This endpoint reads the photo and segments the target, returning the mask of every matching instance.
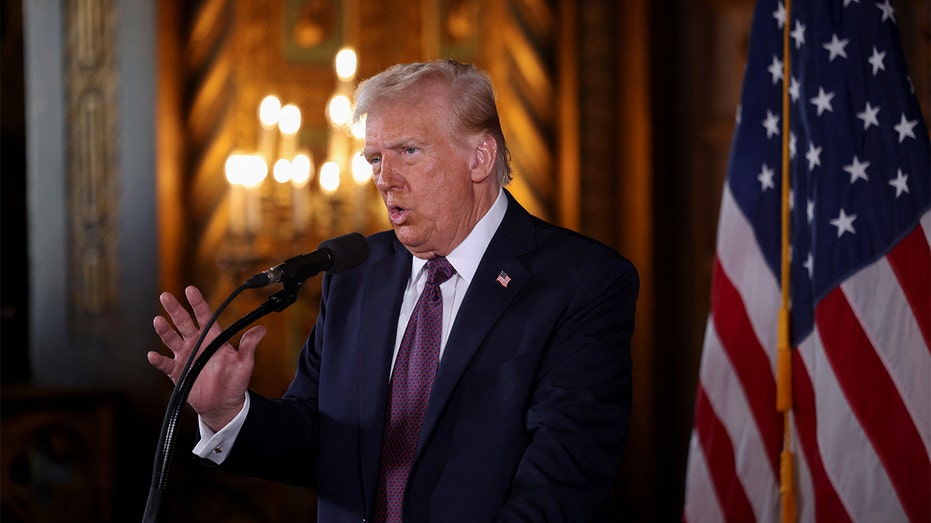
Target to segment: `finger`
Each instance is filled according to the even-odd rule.
[[[148,361],[151,366],[164,373],[174,380],[173,373],[175,360],[162,355],[154,351],[149,351],[146,356]]]
[[[181,304],[173,294],[168,292],[164,292],[158,297],[163,307],[168,314],[178,331],[184,337],[191,337],[196,335],[199,329],[189,313]]]
[[[185,293],[195,315],[198,325],[203,326],[207,325],[210,321],[213,315],[213,311],[198,288],[194,286],[189,286],[185,289]],[[218,333],[222,328],[216,323],[211,326],[211,331]]]
[[[183,340],[180,335],[176,332],[167,319],[162,316],[156,316],[153,320],[153,326],[155,331],[162,341],[172,352],[176,353],[183,349]]]

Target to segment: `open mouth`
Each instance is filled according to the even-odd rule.
[[[390,221],[394,224],[398,224],[403,221],[404,218],[407,214],[407,209],[396,205],[389,205],[388,208]]]

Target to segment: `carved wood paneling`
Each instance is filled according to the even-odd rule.
[[[67,106],[67,146],[69,274],[69,332],[89,345],[102,345],[112,315],[116,313],[118,274],[116,219],[118,215],[118,174],[116,160],[117,77],[115,71],[115,35],[116,13],[112,0],[72,0],[67,2],[64,12],[65,64],[65,95]]]
[[[604,1],[591,1],[579,7],[578,32],[580,36],[577,63],[580,94],[578,98],[580,129],[579,154],[581,159],[580,196],[584,208],[580,211],[580,228],[590,235],[609,243],[617,236],[619,226],[616,218],[618,213],[617,188],[631,158],[618,153],[617,142],[619,128],[618,109],[624,105],[619,98],[619,81],[617,68],[613,67],[620,52],[616,36],[618,6],[616,2]]]
[[[187,276],[202,286],[210,281],[205,290],[210,293],[215,282],[206,276],[215,272],[215,258],[223,240],[222,232],[226,217],[221,215],[223,198],[227,189],[223,171],[223,165],[238,135],[244,134],[235,108],[238,93],[234,75],[239,54],[236,43],[240,40],[236,23],[236,14],[243,4],[224,0],[208,0],[189,4],[185,22],[186,32],[181,35],[183,46],[182,56],[188,58],[184,64],[183,93],[183,118],[186,151],[183,172],[186,179],[185,198],[190,222],[188,226],[191,253],[196,255],[196,271]]]
[[[424,18],[425,10],[421,3],[414,1],[354,0],[358,5],[358,48],[360,56],[359,72],[360,78],[369,77],[397,63],[417,61],[425,58],[424,39]]]
[[[336,82],[326,52],[294,52],[295,27],[304,27],[303,38],[313,38],[316,26],[333,30],[331,14],[340,13],[344,41],[355,46],[360,55],[359,78],[368,77],[395,63],[445,57],[475,62],[491,73],[515,169],[514,194],[534,213],[603,240],[635,260],[643,278],[635,343],[635,418],[626,460],[626,504],[618,508],[633,520],[675,520],[681,513],[681,490],[715,242],[717,215],[749,33],[753,0],[675,0],[668,2],[593,0],[352,0],[202,1],[184,6],[184,118],[188,150],[184,170],[185,235],[196,266],[183,282],[211,282],[215,304],[234,281],[217,270],[215,255],[222,246],[228,212],[221,163],[231,148],[255,143],[257,128],[255,106],[270,89],[301,106],[307,126],[304,138],[316,148],[325,138],[324,105]],[[928,106],[928,1],[894,0],[919,99]],[[270,347],[289,347],[258,366],[259,380],[287,380],[300,339],[313,320],[314,306],[303,306],[283,328],[269,327],[282,338],[263,342],[259,357],[269,358]],[[297,24],[287,13],[330,13]]]
[[[206,0],[176,7],[178,18],[180,108],[181,134],[177,194],[183,199],[181,220],[168,235],[183,251],[175,267],[186,267],[174,290],[192,282],[204,289],[211,304],[221,301],[248,272],[262,269],[296,252],[277,252],[272,246],[282,231],[271,222],[258,236],[235,248],[254,257],[241,266],[222,264],[232,246],[228,231],[231,210],[222,166],[230,152],[257,147],[259,131],[257,105],[266,94],[276,94],[285,103],[295,103],[301,108],[304,121],[301,138],[319,161],[325,158],[327,125],[323,111],[336,82],[330,54],[324,50],[334,39],[357,48],[360,58],[358,78],[365,78],[395,63],[432,58],[430,48],[467,60],[474,59],[490,71],[498,91],[502,120],[513,155],[517,179],[512,188],[527,208],[546,218],[558,217],[560,183],[556,177],[558,93],[555,53],[557,34],[556,1],[516,0],[503,3],[477,0],[451,0],[438,3],[390,2],[372,0],[314,1]],[[310,286],[302,310],[289,310],[287,319],[270,319],[266,322],[281,322],[283,328],[270,327],[268,345],[298,348],[315,312],[315,286]],[[259,361],[256,376],[281,391],[289,379],[295,349],[276,350],[270,361]],[[344,231],[318,230],[298,252],[306,252],[324,238]],[[320,45],[302,48],[315,34]],[[387,227],[382,220],[368,232]],[[333,223],[348,227],[346,219]]]
[[[521,203],[531,212],[545,219],[554,220],[558,217],[559,184],[556,180],[557,154],[557,124],[559,116],[557,101],[558,65],[556,61],[556,47],[559,40],[557,17],[559,2],[552,0],[515,0],[497,1],[487,0],[483,6],[488,17],[483,17],[483,46],[480,55],[495,85],[501,122],[511,154],[514,179],[510,188]]]

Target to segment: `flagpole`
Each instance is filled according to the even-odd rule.
[[[793,404],[791,383],[792,383],[790,328],[790,154],[789,148],[790,136],[790,110],[789,85],[791,76],[790,57],[790,40],[791,0],[785,0],[785,18],[783,40],[783,79],[782,102],[783,128],[782,139],[781,250],[781,305],[778,317],[776,407],[784,416],[784,435],[783,447],[780,458],[780,483],[782,523],[790,523],[796,521],[796,503],[794,483],[794,467],[791,449],[791,412]]]

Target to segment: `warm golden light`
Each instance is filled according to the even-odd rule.
[[[225,175],[228,182],[233,185],[238,185],[248,187],[256,187],[262,183],[267,175],[268,169],[267,165],[262,157],[257,155],[247,155],[235,153],[229,156],[225,163]]]
[[[282,109],[280,100],[277,97],[270,95],[264,98],[260,104],[259,111],[259,118],[263,128],[272,128],[278,124],[281,110]]]
[[[359,120],[352,123],[350,127],[351,134],[358,140],[363,140],[365,136],[365,115],[362,115]]]
[[[372,167],[364,157],[360,154],[353,155],[351,165],[352,176],[355,182],[360,185],[367,183],[372,177]]]
[[[339,165],[332,161],[328,161],[321,166],[320,171],[319,181],[321,189],[329,193],[331,193],[337,190],[340,184],[340,169]]]
[[[244,210],[246,206],[246,196],[244,187],[242,185],[242,155],[234,153],[229,155],[225,163],[225,176],[230,185],[229,192],[229,224],[230,232],[236,235],[244,234],[247,225]]]
[[[230,154],[225,163],[224,167],[226,180],[232,185],[243,185],[244,176],[243,171],[243,155],[233,153],[235,154]]]
[[[330,120],[337,126],[342,126],[349,122],[352,115],[351,101],[346,95],[334,95],[331,99],[328,105],[328,115]]]
[[[262,156],[256,155],[240,155],[238,162],[239,168],[240,184],[248,188],[255,188],[261,185],[267,176],[268,172],[268,166]]]
[[[297,154],[291,163],[291,180],[294,185],[300,187],[307,184],[310,179],[312,170],[312,161],[308,154]]]
[[[301,126],[301,113],[299,108],[291,103],[281,108],[278,124],[279,129],[283,135],[293,135],[297,133]]]
[[[280,183],[286,183],[290,181],[292,177],[292,165],[290,161],[286,159],[278,159],[275,163],[273,169],[273,176],[276,181]]]
[[[343,48],[335,55],[335,68],[338,78],[343,81],[351,81],[355,76],[357,68],[357,56],[355,52],[352,48]]]

